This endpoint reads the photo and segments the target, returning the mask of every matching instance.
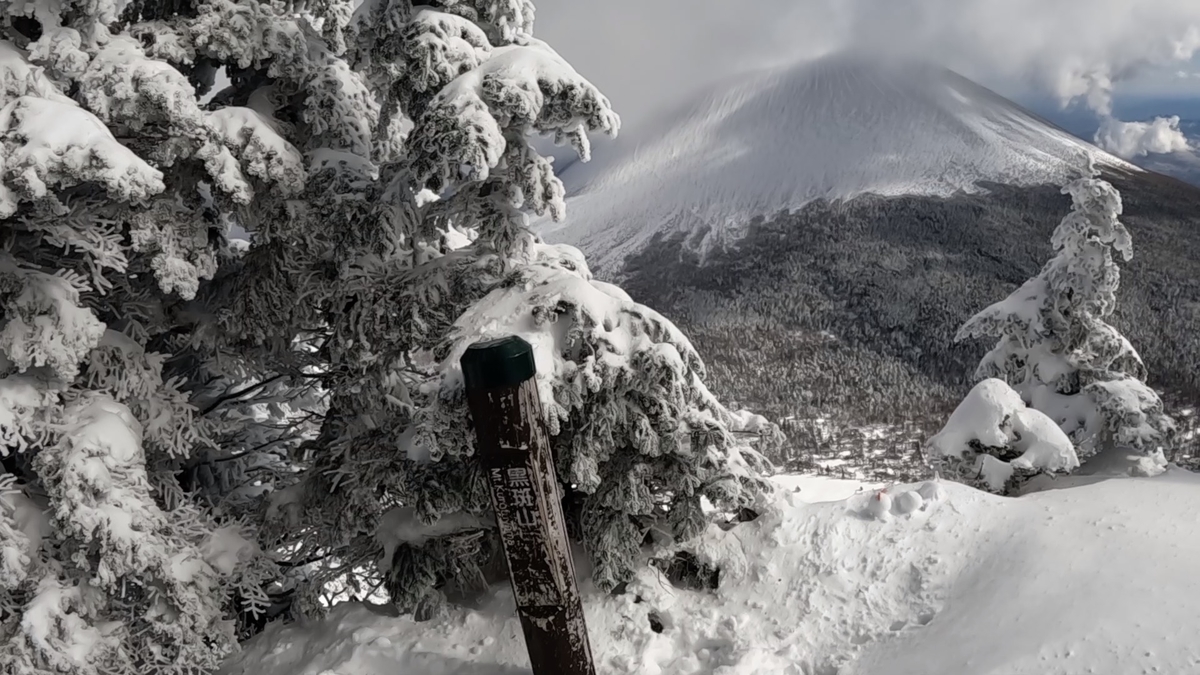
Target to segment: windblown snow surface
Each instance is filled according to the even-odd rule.
[[[718,85],[638,131],[624,134],[589,163],[574,163],[561,172],[569,198],[564,222],[540,221],[535,227],[548,241],[574,244],[586,252],[593,269],[607,273],[657,234],[678,231],[708,235],[699,247],[734,241],[753,218],[795,209],[817,198],[849,199],[862,194],[943,196],[980,190],[981,181],[1017,185],[1060,184],[1077,174],[1086,151],[1102,164],[1133,171],[1137,169],[1037,117],[1004,98],[946,69],[915,63],[882,63],[868,55],[836,54],[811,62],[745,75]]]
[[[1051,490],[1005,499],[955,483],[937,482],[860,491],[851,483],[786,477],[771,506],[760,518],[725,532],[713,526],[693,549],[699,558],[721,566],[720,590],[700,591],[677,588],[648,566],[622,597],[607,597],[585,587],[587,620],[598,671],[604,675],[911,675],[1200,673],[1199,577],[1195,568],[1200,555],[1200,477],[1174,468],[1153,478],[1087,476],[1056,480]],[[224,675],[528,675],[527,659],[510,592],[498,587],[480,609],[452,611],[427,623],[383,616],[360,605],[340,605],[326,621],[267,630],[228,663]]]

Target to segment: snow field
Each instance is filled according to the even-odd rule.
[[[1193,601],[1200,596],[1200,577],[1194,571],[1200,547],[1195,515],[1200,507],[1200,478],[1177,469],[1156,477],[1095,479],[1017,498],[1002,498],[947,481],[862,490],[851,481],[784,476],[772,507],[757,520],[725,532],[714,526],[687,549],[701,562],[719,565],[722,583],[716,592],[675,587],[659,570],[648,566],[621,596],[603,597],[585,585],[586,611],[598,671],[607,675],[902,675],[1018,673],[1200,673],[1200,647],[1194,639],[1200,620]],[[529,673],[510,591],[499,586],[479,608],[455,610],[424,624],[386,615],[360,605],[338,606],[326,622],[268,630],[229,663],[223,675],[511,675]]]

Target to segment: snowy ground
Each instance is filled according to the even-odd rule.
[[[722,566],[721,590],[706,593],[676,588],[650,568],[619,598],[588,593],[587,616],[599,672],[609,675],[915,675],[1200,673],[1200,610],[1200,575],[1195,572],[1200,553],[1200,477],[1182,470],[1171,470],[1152,479],[1094,476],[1012,500],[949,482],[892,487],[882,495],[855,482],[785,475],[774,506],[757,520],[724,533],[714,526],[695,549],[698,556]],[[340,606],[327,622],[267,631],[230,662],[224,675],[515,675],[529,673],[510,593],[501,587],[480,609],[456,611],[426,624],[382,616],[360,606]],[[664,626],[660,634],[651,630],[651,613]]]

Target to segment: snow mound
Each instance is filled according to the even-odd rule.
[[[607,675],[875,675],[1194,672],[1197,662],[1193,636],[1200,627],[1193,600],[1200,592],[1193,564],[1200,551],[1194,513],[1200,506],[1200,477],[1172,469],[1154,478],[1121,478],[1012,498],[997,497],[959,484],[935,482],[890,488],[857,493],[842,501],[808,504],[784,490],[760,518],[727,531],[712,526],[689,550],[697,562],[720,567],[719,590],[692,590],[647,567],[622,596],[606,597],[585,586],[587,618],[598,671]],[[226,665],[224,675],[524,675],[530,672],[510,593],[501,587],[478,609],[456,610],[422,624],[361,605],[341,605],[323,622],[269,629]]]
[[[1074,445],[1057,423],[1041,411],[1026,406],[1022,397],[1005,382],[994,378],[988,378],[978,383],[955,409],[944,428],[929,440],[928,445],[934,457],[976,460],[972,468],[994,491],[1003,488],[1016,469],[1050,473],[1070,471],[1079,467],[1079,460]],[[975,454],[988,449],[1013,452],[1015,456],[1008,462],[988,454]]]
[[[1005,447],[1011,442],[1011,416],[1027,407],[1020,395],[1001,379],[989,378],[977,383],[954,411],[943,429],[929,440],[928,444],[938,456],[961,457],[974,441],[985,447]]]
[[[865,56],[838,53],[812,62],[745,75],[718,85],[640,130],[625,133],[609,152],[586,164],[574,163],[561,173],[569,195],[566,220],[558,224],[543,218],[536,227],[549,241],[570,243],[587,251],[594,269],[607,273],[659,233],[686,232],[697,236],[700,250],[736,239],[754,216],[770,216],[820,198],[851,198],[865,193],[939,195],[978,191],[980,181],[1025,185],[1065,182],[1083,165],[1084,152],[1093,155],[1099,163],[1136,171],[1132,165],[1066,133],[1004,98],[945,69],[914,63],[880,63]]]

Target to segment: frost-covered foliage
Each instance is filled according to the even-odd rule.
[[[439,469],[472,476],[460,507],[427,485],[425,466],[407,476],[406,500],[417,505],[416,517],[428,521],[449,508],[486,509],[487,495],[473,458],[474,440],[467,414],[462,374],[458,364],[467,347],[480,340],[516,333],[534,346],[542,411],[550,435],[559,476],[569,491],[567,517],[592,559],[594,580],[605,590],[628,580],[638,563],[641,544],[652,529],[685,541],[706,527],[701,496],[728,512],[752,505],[759,486],[755,480],[763,467],[758,455],[731,434],[742,423],[721,406],[702,384],[703,365],[687,339],[667,320],[611,285],[593,280],[577,248],[536,246],[534,259],[464,312],[435,351],[442,358],[435,397],[416,414],[416,432],[404,450],[417,466],[435,461]],[[760,429],[768,438],[773,428]]]
[[[1037,275],[1008,297],[977,314],[959,330],[958,339],[994,337],[1000,340],[981,362],[976,377],[1001,379],[1012,385],[1026,404],[1050,417],[1077,447],[1081,458],[1113,446],[1150,453],[1169,444],[1174,426],[1156,392],[1145,384],[1146,370],[1135,348],[1105,320],[1114,311],[1120,276],[1114,252],[1128,260],[1132,255],[1131,237],[1119,220],[1122,209],[1120,195],[1112,185],[1096,177],[1090,164],[1086,175],[1064,186],[1063,192],[1072,196],[1072,211],[1056,229],[1052,241],[1056,254]]]
[[[248,454],[261,424],[232,423],[233,398],[209,403],[203,397],[235,380],[261,377],[256,365],[199,338],[197,298],[235,253],[226,247],[232,214],[295,192],[305,184],[302,158],[263,114],[236,108],[201,105],[205,81],[220,58],[206,46],[241,32],[233,23],[203,28],[201,18],[212,6],[117,2],[72,3],[0,0],[0,408],[0,647],[0,673],[134,674],[211,672],[235,646],[238,610],[266,605],[264,585],[275,573],[257,544],[257,526],[227,502],[233,488],[202,495],[191,478],[197,465],[210,458]]]
[[[1114,251],[1127,260],[1133,255],[1130,235],[1118,219],[1122,210],[1120,195],[1108,182],[1089,176],[1068,184],[1063,190],[1073,198],[1072,212],[1061,222],[1051,241],[1057,253],[1036,276],[1006,299],[980,312],[963,326],[957,338],[997,336],[1000,342],[981,360],[979,377],[998,376],[1013,384],[1030,405],[1050,415],[1087,454],[1110,444],[1149,451],[1165,443],[1174,427],[1156,394],[1144,384],[1145,368],[1134,347],[1104,320],[1114,311],[1120,271],[1113,257]]]

